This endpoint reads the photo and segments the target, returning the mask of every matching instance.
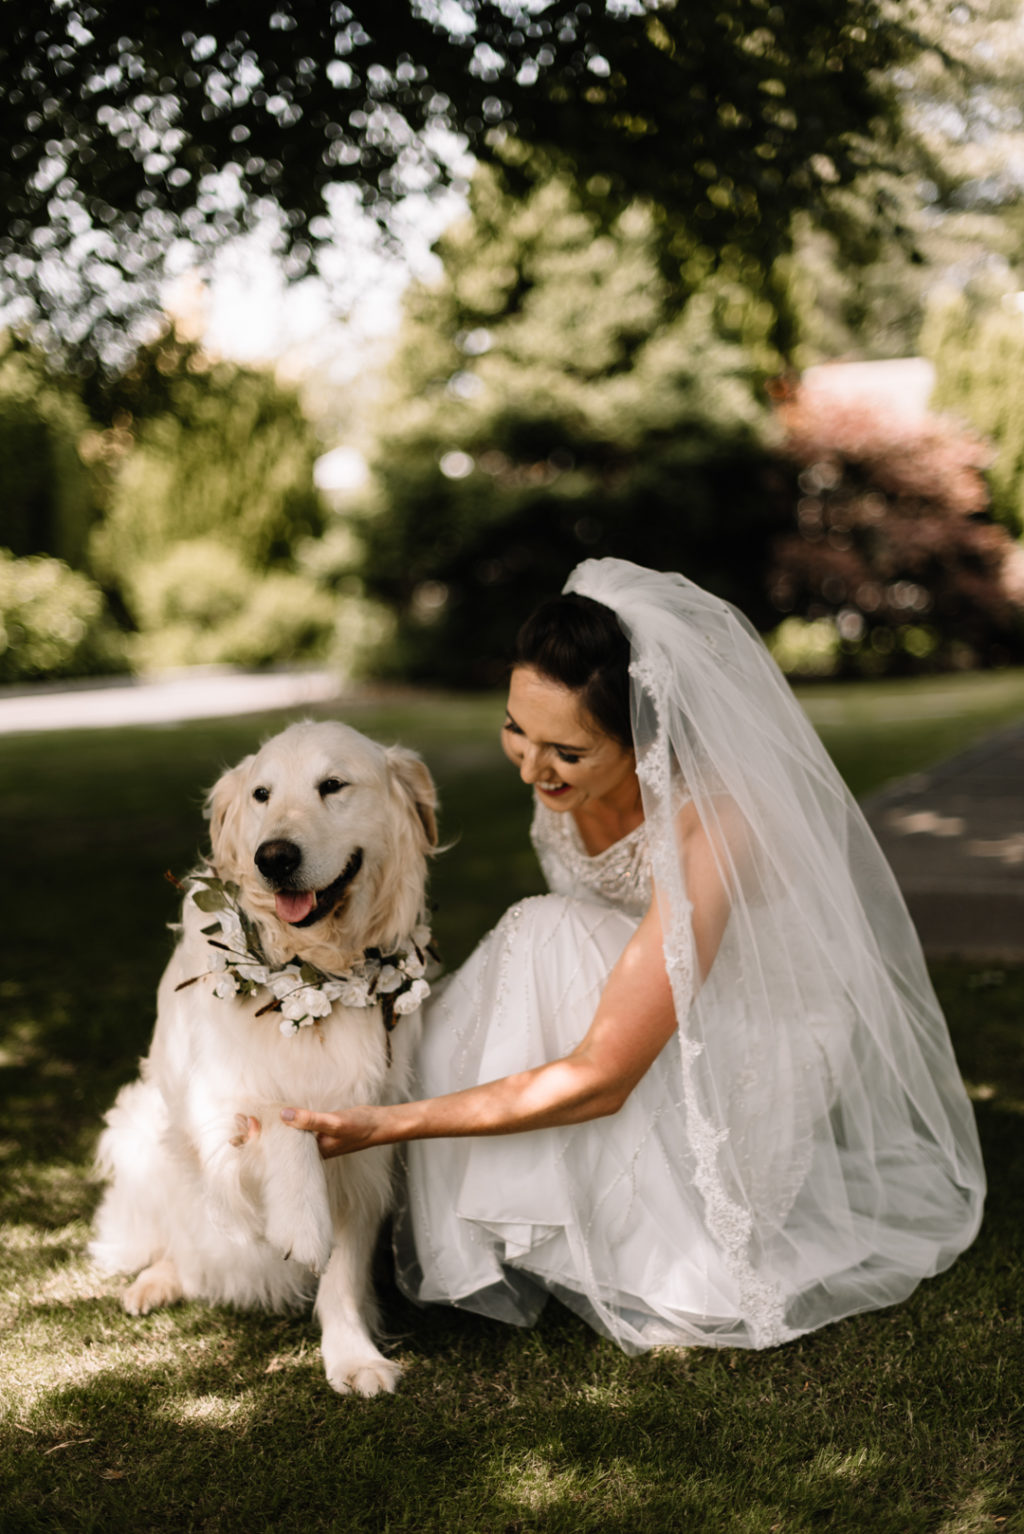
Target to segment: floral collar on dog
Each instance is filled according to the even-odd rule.
[[[374,947],[365,949],[361,959],[339,974],[326,973],[311,963],[296,958],[283,965],[274,965],[265,956],[258,927],[239,904],[240,887],[213,874],[193,873],[177,885],[201,912],[217,914],[217,920],[201,930],[214,953],[209,974],[218,974],[213,993],[221,999],[253,995],[264,987],[273,997],[256,1015],[281,1011],[281,1034],[288,1036],[330,1014],[334,1001],[356,1009],[380,1004],[385,1028],[389,1034],[398,1017],[416,1012],[430,991],[426,975],[428,958],[434,958],[430,930],[424,923],[416,926],[405,943],[388,955]],[[204,977],[196,975],[175,988],[181,989]]]

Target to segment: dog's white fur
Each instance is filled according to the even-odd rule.
[[[380,1008],[350,1009],[335,1003],[330,1015],[288,1037],[281,1036],[279,1012],[256,1015],[269,993],[223,1000],[214,996],[212,975],[177,991],[176,986],[210,969],[211,951],[200,929],[215,920],[186,901],[181,938],[159,987],[156,1031],[139,1079],[121,1089],[97,1149],[99,1169],[110,1181],[97,1217],[93,1256],[107,1272],[140,1272],[123,1297],[129,1313],[142,1314],[183,1297],[281,1310],[315,1298],[327,1378],[335,1390],[366,1395],[394,1389],[401,1368],[381,1355],[369,1336],[375,1316],[369,1278],[373,1244],[391,1195],[391,1148],[379,1148],[323,1163],[314,1137],[282,1124],[278,1110],[287,1103],[322,1110],[397,1100],[406,1092],[419,1015],[400,1017],[390,1037],[390,1063]],[[371,945],[391,952],[422,916],[427,854],[436,845],[435,792],[427,768],[413,752],[383,748],[341,723],[305,723],[291,726],[218,780],[209,798],[213,866],[220,877],[240,884],[242,906],[259,924],[267,956],[278,964],[296,956],[336,974]],[[320,891],[337,879],[355,848],[363,848],[364,863],[335,912],[305,929],[278,920],[273,893],[253,862],[257,846],[281,837],[300,847],[304,859],[291,885]],[[259,1136],[245,1139],[247,1116],[260,1120]],[[319,785],[338,778],[349,786],[321,795]]]

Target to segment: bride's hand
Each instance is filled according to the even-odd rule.
[[[367,1107],[358,1107],[338,1112],[315,1112],[308,1110],[288,1108],[281,1110],[281,1119],[291,1127],[315,1134],[322,1158],[328,1159],[367,1148],[371,1143],[374,1109]]]

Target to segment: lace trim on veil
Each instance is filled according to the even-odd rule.
[[[728,1269],[737,1282],[743,1308],[756,1347],[766,1347],[788,1339],[793,1333],[785,1324],[782,1288],[757,1274],[748,1251],[754,1224],[752,1210],[730,1197],[718,1159],[730,1139],[727,1125],[715,1126],[702,1107],[697,1067],[705,1046],[691,1035],[686,1024],[696,989],[696,962],[691,921],[692,907],[685,891],[676,827],[679,794],[673,792],[672,753],[659,702],[670,678],[649,658],[633,660],[630,675],[651,701],[657,721],[655,733],[637,760],[637,772],[644,794],[648,848],[662,916],[664,956],[678,1020],[683,1094],[688,1135],[694,1157],[694,1182],[705,1203],[707,1230],[718,1245]]]

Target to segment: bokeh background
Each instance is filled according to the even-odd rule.
[[[1024,295],[1021,291],[1024,32],[1018,1],[736,0],[716,11],[666,4],[325,4],[296,0],[243,15],[223,1],[167,7],[4,4],[0,251],[0,682],[203,665],[326,665],[344,674],[485,687],[499,680],[510,635],[534,600],[555,590],[580,556],[612,554],[682,571],[743,607],[791,675],[844,678],[1013,665],[1024,659]]]

